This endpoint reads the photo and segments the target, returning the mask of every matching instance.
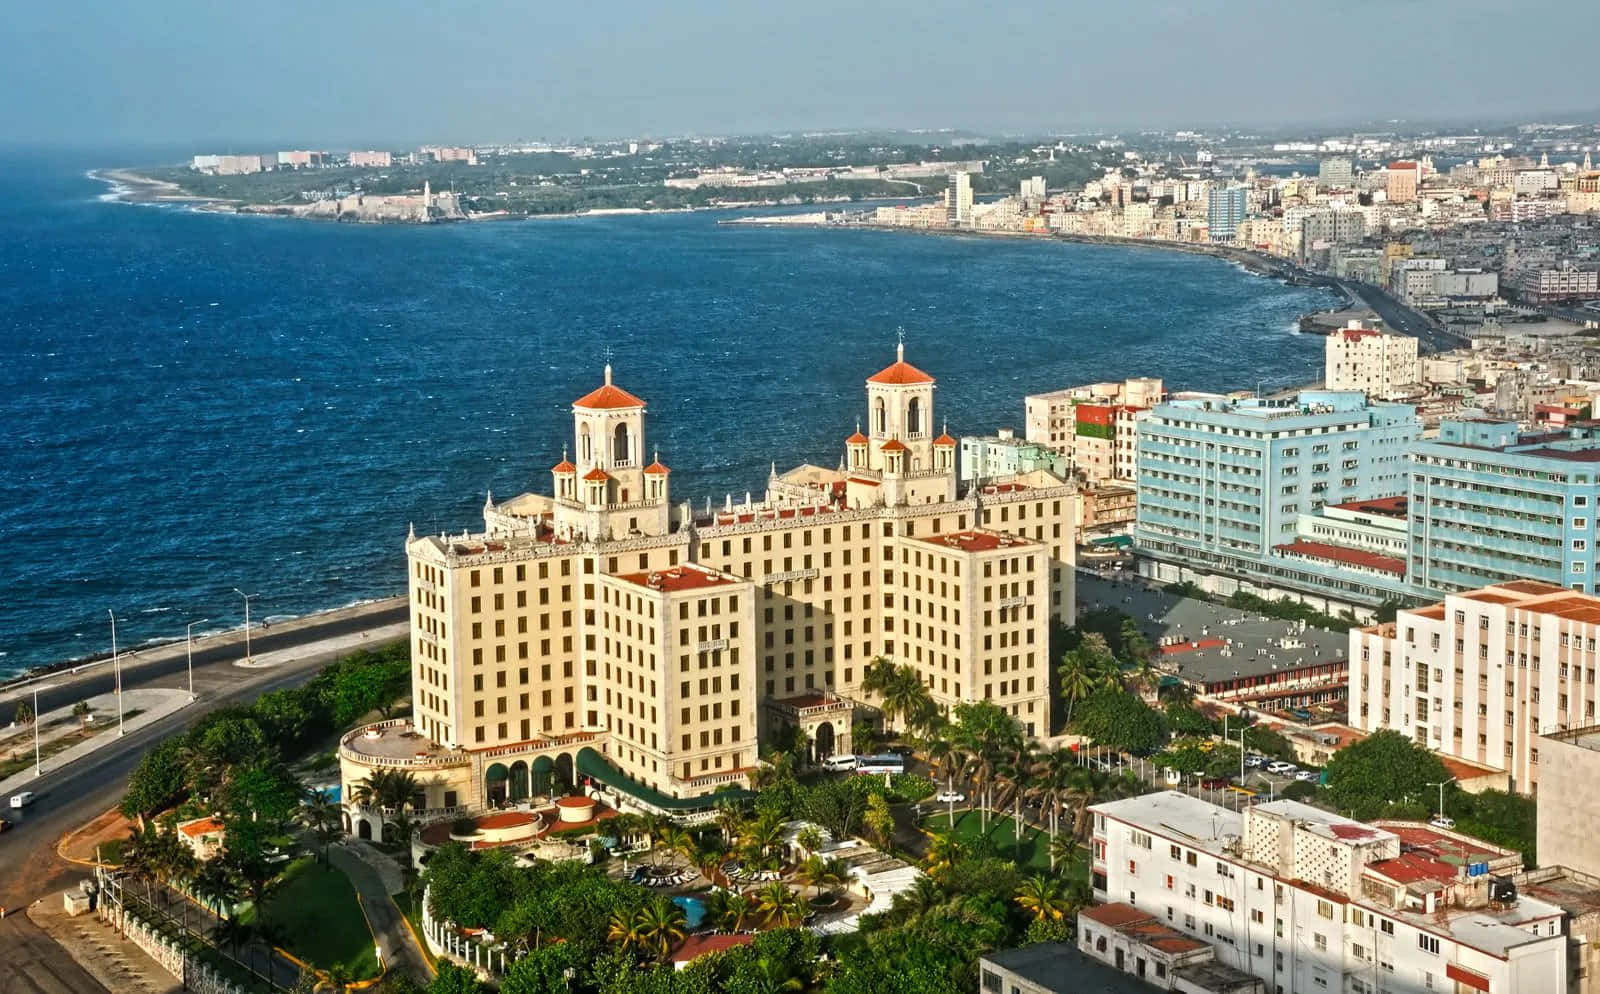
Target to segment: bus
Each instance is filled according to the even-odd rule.
[[[897,754],[890,753],[879,755],[857,755],[855,771],[862,774],[904,774],[904,758]]]

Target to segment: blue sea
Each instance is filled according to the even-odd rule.
[[[181,160],[178,150],[0,150],[0,531],[10,575],[0,606],[0,673],[108,650],[107,610],[116,610],[124,645],[180,637],[187,620],[211,619],[196,631],[238,626],[243,609],[234,587],[258,594],[256,617],[280,618],[404,592],[404,534],[480,527],[483,498],[544,488],[570,434],[569,402],[598,384],[609,352],[619,384],[649,400],[648,447],[658,448],[679,499],[762,490],[770,463],[836,462],[863,409],[863,379],[893,359],[897,329],[904,329],[908,359],[939,377],[938,415],[955,435],[1021,425],[1023,394],[1099,379],[1159,375],[1175,388],[1223,390],[1317,379],[1322,340],[1295,333],[1297,315],[1333,303],[1326,291],[1290,288],[1218,260],[1155,250],[881,232],[719,226],[716,212],[411,227],[349,226],[107,202],[89,168]]]

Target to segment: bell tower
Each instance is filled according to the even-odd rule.
[[[933,469],[932,432],[935,379],[904,360],[904,341],[897,344],[897,357],[895,362],[867,379],[868,425],[868,456],[870,469],[908,474]],[[892,471],[884,450],[890,442],[897,442],[905,448]]]
[[[557,503],[587,537],[597,540],[623,538],[633,534],[653,535],[666,533],[668,516],[666,468],[657,461],[647,468],[644,461],[646,402],[615,384],[610,363],[604,367],[602,386],[573,402],[574,449],[572,462],[565,460],[555,469]]]

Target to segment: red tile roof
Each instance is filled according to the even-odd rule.
[[[1389,497],[1354,501],[1331,505],[1339,509],[1392,517],[1405,517],[1408,507],[1408,496]]]
[[[946,433],[942,433],[939,437],[934,440],[933,445],[939,447],[953,447],[957,445],[956,440]]]
[[[1160,647],[1160,651],[1163,656],[1168,656],[1187,652],[1222,647],[1227,643],[1221,638],[1211,637],[1197,640],[1189,640],[1167,645]]]
[[[899,360],[868,378],[867,382],[894,385],[910,385],[936,382],[933,377],[903,360]]]
[[[659,475],[666,475],[670,473],[669,468],[662,464],[657,459],[644,469],[644,474]]]
[[[573,402],[574,407],[589,409],[614,409],[641,408],[645,406],[645,402],[636,396],[610,383],[606,384]]]
[[[552,473],[564,473],[566,474],[575,473],[576,469],[575,465],[568,460],[564,460],[556,465],[552,469]]]
[[[1338,838],[1348,840],[1362,840],[1375,837],[1377,833],[1375,829],[1364,825],[1344,823],[1338,823],[1330,826],[1331,832]]]
[[[906,446],[897,439],[891,439],[880,447],[883,452],[901,452],[906,451]]]
[[[1381,333],[1373,329],[1357,328],[1345,328],[1338,331],[1339,336],[1348,341],[1357,341],[1366,337],[1381,337]]]
[[[977,552],[988,551],[1003,547],[1021,547],[1034,545],[1032,540],[1012,535],[983,531],[969,531],[928,536],[919,540],[934,545],[955,548],[969,552]]]
[[[212,817],[207,817],[179,825],[178,830],[190,838],[194,838],[209,834],[224,832],[224,823],[219,819]]]
[[[1372,569],[1403,576],[1407,565],[1403,559],[1383,555],[1365,550],[1355,549],[1323,543],[1297,539],[1291,543],[1275,546],[1275,551],[1338,563]]]
[[[619,579],[655,590],[677,592],[734,583],[734,579],[712,571],[688,566],[679,566],[663,571],[618,574]]]
[[[1112,903],[1083,909],[1081,917],[1111,928],[1120,928],[1137,923],[1154,920],[1149,913],[1131,905],[1123,903]]]
[[[858,430],[846,439],[847,445],[861,445],[868,444],[869,439]]]
[[[704,955],[750,944],[756,937],[751,934],[710,934],[688,936],[667,958],[669,962],[678,963],[688,962]]]
[[[596,482],[609,480],[609,476],[602,470],[597,467],[583,476],[583,480]]]
[[[1375,872],[1402,885],[1432,881],[1443,884],[1455,880],[1459,874],[1456,867],[1418,852],[1410,852],[1397,857],[1368,864],[1367,872]]]

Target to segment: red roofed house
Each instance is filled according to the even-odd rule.
[[[179,823],[175,827],[177,836],[190,850],[196,859],[202,861],[210,859],[220,853],[225,835],[225,829],[222,821],[216,817],[207,816]]]

